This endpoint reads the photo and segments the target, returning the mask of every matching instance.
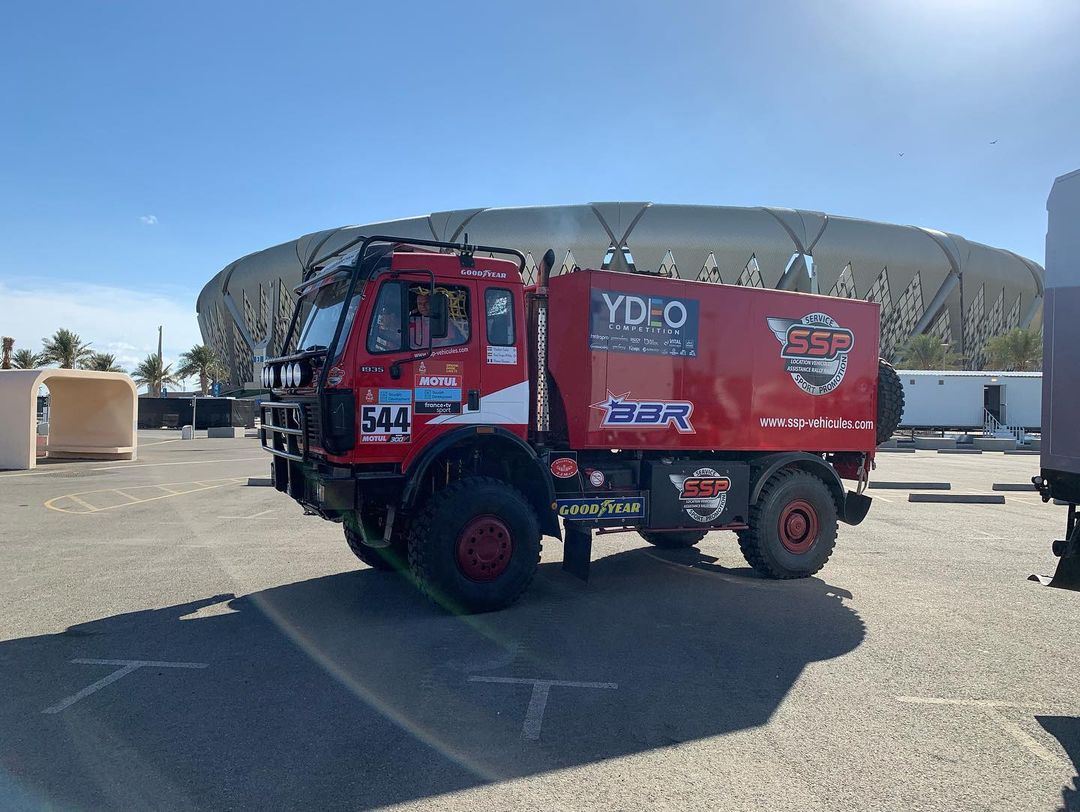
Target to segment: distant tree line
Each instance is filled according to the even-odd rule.
[[[1027,328],[1016,328],[988,340],[984,350],[990,369],[1005,371],[1036,371],[1042,368],[1043,344],[1041,331]],[[907,369],[932,370],[945,370],[959,368],[966,358],[954,352],[938,336],[922,334],[914,336],[897,351],[895,361],[899,367]]]
[[[89,342],[84,342],[76,332],[61,328],[50,337],[43,339],[40,353],[28,348],[15,348],[13,339],[4,338],[2,368],[35,369],[53,365],[61,368],[124,373],[130,374],[138,386],[145,386],[151,395],[160,396],[164,387],[197,376],[201,393],[206,396],[212,383],[225,375],[224,365],[213,349],[200,343],[180,355],[179,364],[175,370],[158,353],[151,353],[130,372],[119,365],[114,354],[94,351]]]

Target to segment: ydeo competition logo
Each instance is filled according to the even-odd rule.
[[[679,492],[679,498],[686,513],[697,522],[704,523],[712,522],[723,513],[732,481],[711,468],[701,467],[688,476],[681,474],[669,474],[669,479]]]
[[[821,395],[830,393],[840,385],[848,367],[848,354],[854,345],[853,331],[842,327],[826,313],[816,312],[804,316],[801,320],[767,317],[768,326],[782,346],[781,356],[786,362],[786,370],[801,389],[811,395]]]
[[[680,433],[696,433],[690,421],[694,406],[691,401],[659,400],[636,400],[628,398],[629,392],[616,396],[608,392],[606,400],[589,406],[604,412],[601,428],[664,428],[671,425]]]
[[[585,498],[556,500],[555,507],[558,515],[571,520],[602,520],[615,517],[620,519],[641,518],[645,516],[644,497],[615,497],[613,498]]]

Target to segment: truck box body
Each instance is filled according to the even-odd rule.
[[[879,304],[857,300],[601,271],[579,271],[550,280],[550,368],[556,391],[555,430],[563,420],[570,447],[582,449],[641,449],[762,451],[817,450],[871,452],[874,448],[879,339]]]

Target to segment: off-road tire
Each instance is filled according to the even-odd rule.
[[[405,571],[408,567],[407,539],[404,534],[394,531],[391,545],[383,548],[374,548],[363,543],[358,532],[345,523],[343,524],[345,539],[350,549],[359,560],[376,570],[385,571]]]
[[[896,371],[885,359],[879,359],[877,398],[876,433],[876,442],[878,446],[890,439],[902,420],[905,403],[905,395],[901,380]]]
[[[525,496],[517,489],[493,477],[472,476],[453,483],[429,497],[411,523],[408,538],[409,563],[416,585],[432,601],[448,611],[460,614],[493,611],[507,607],[519,599],[531,582],[538,567],[541,549],[541,535],[535,511]],[[475,521],[500,522],[509,533],[510,546],[508,560],[495,562],[501,570],[492,580],[480,581],[468,576],[458,561],[465,542],[465,532]]]
[[[704,530],[694,530],[663,532],[657,532],[645,530],[638,530],[639,535],[647,542],[659,548],[669,549],[691,548],[705,538],[708,531]]]
[[[740,549],[747,562],[758,572],[772,579],[805,578],[819,571],[829,559],[835,545],[837,534],[837,506],[825,482],[811,473],[795,469],[785,469],[770,477],[749,512],[749,529],[737,531]],[[789,507],[788,518],[798,527],[800,519],[791,515],[812,509],[814,515],[808,524],[817,526],[813,538],[805,538],[804,543],[809,542],[803,552],[793,552],[781,538],[781,523]],[[793,543],[790,531],[787,535],[789,545]]]

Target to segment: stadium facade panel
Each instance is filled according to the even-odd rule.
[[[454,241],[461,240],[516,248],[526,253],[528,275],[549,247],[557,252],[557,273],[571,273],[576,266],[644,272],[713,283],[761,286],[872,300],[882,304],[882,354],[891,358],[912,334],[934,334],[963,357],[968,368],[982,367],[986,340],[1016,326],[1041,326],[1044,270],[1037,263],[1015,254],[932,229],[881,223],[794,209],[610,202],[581,205],[467,209],[320,231],[237,259],[215,275],[200,293],[196,307],[203,339],[225,359],[231,388],[252,385],[260,358],[280,354],[304,264],[365,233]]]

